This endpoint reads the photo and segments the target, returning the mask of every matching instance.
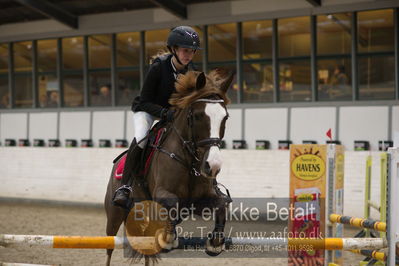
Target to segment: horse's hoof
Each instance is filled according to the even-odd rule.
[[[178,239],[176,239],[169,244],[171,244],[171,248],[170,249],[164,248],[162,248],[161,252],[164,253],[168,253],[174,249],[178,248],[179,244],[179,243]]]
[[[161,249],[161,253],[168,253],[172,251],[174,249]]]
[[[206,243],[205,250],[206,254],[214,257],[219,255],[220,254],[221,254],[225,247],[225,245],[223,244],[219,246],[214,246],[211,244],[209,238]]]
[[[162,228],[161,230],[158,230],[156,234],[156,239],[159,246],[162,250],[164,252],[168,252],[172,250],[174,248],[178,246],[178,239],[175,239],[175,235],[168,234],[165,236],[165,232]],[[164,237],[165,238],[167,239],[165,241]]]

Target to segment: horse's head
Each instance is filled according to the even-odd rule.
[[[182,113],[186,115],[186,121],[188,136],[191,148],[193,152],[192,157],[196,162],[202,175],[209,178],[215,178],[221,169],[222,163],[220,148],[221,141],[224,136],[225,128],[225,124],[228,117],[226,106],[229,102],[226,93],[231,84],[234,74],[224,78],[219,71],[215,70],[206,76],[203,72],[188,72],[187,74],[180,76],[176,84],[176,93],[171,96],[170,103],[177,108],[181,109]]]

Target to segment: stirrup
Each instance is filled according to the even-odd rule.
[[[116,191],[123,190],[129,190],[129,192],[132,192],[133,190],[131,186],[127,185],[123,185],[116,190]]]
[[[112,199],[112,203],[116,206],[118,206],[124,208],[128,208],[129,196],[132,191],[133,191],[132,187],[127,185],[123,185],[116,190]],[[117,200],[117,195],[119,195],[124,198],[118,198]],[[121,194],[122,192],[122,196]],[[124,202],[121,202],[122,201]]]

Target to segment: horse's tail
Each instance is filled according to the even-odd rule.
[[[140,262],[144,257],[145,261],[145,265],[147,266],[148,264],[149,266],[150,260],[154,266],[155,263],[158,263],[160,259],[160,257],[158,254],[150,255],[145,255],[131,248],[128,251],[127,257],[129,258],[131,264],[136,264]]]

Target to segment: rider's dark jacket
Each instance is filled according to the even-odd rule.
[[[195,70],[195,68],[191,62],[183,71],[176,72],[172,66],[171,60],[172,56],[170,53],[156,58],[151,65],[144,81],[140,96],[135,98],[132,104],[132,112],[144,111],[156,117],[161,117],[162,108],[170,108],[168,101],[172,93],[175,92],[175,74],[185,73],[189,70]]]

